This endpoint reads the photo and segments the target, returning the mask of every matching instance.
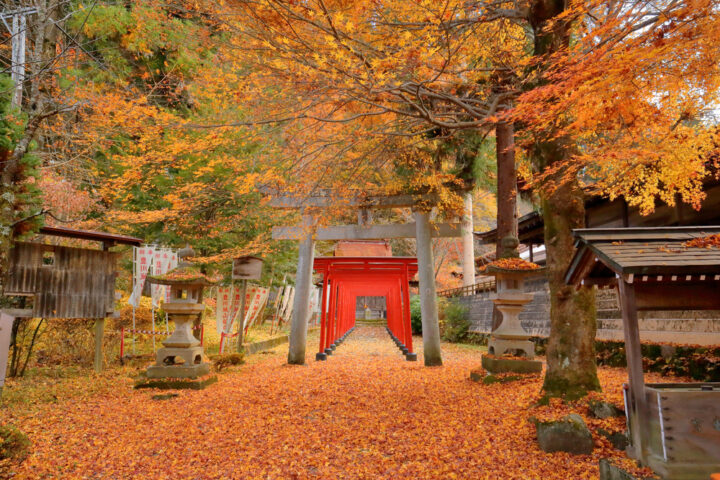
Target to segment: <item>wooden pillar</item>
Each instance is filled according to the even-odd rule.
[[[104,334],[105,318],[99,318],[95,320],[94,327],[94,341],[95,345],[94,354],[94,362],[93,364],[95,372],[98,373],[102,372],[103,368],[104,361],[103,352],[103,340]]]
[[[8,361],[12,329],[15,317],[2,312],[0,312],[0,396],[4,387],[4,386]]]
[[[430,222],[430,212],[416,210],[414,213],[416,228],[417,255],[419,271],[422,325],[423,331],[423,349],[425,366],[438,366],[442,365],[436,289]]]
[[[306,231],[305,236],[299,247],[299,255],[296,279],[296,284],[289,341],[288,363],[303,365],[305,360],[307,337],[307,326],[312,280],[314,253],[314,246],[313,229],[314,219],[311,215],[303,214],[303,225]]]
[[[464,199],[464,208],[461,226],[462,234],[463,256],[462,260],[463,278],[463,286],[467,287],[475,284],[475,262],[474,253],[473,222],[473,199],[472,192],[466,192]]]
[[[245,318],[246,297],[247,293],[247,280],[243,278],[242,282],[240,303],[239,310],[238,332],[237,349],[239,353],[244,353],[244,348],[243,344],[244,340]],[[199,317],[199,319],[202,319],[202,313]]]
[[[642,360],[642,356],[634,285],[623,278],[618,278],[618,290],[622,314],[629,385],[629,393],[630,397],[628,403],[630,411],[626,412],[632,432],[632,442],[636,460],[644,461],[647,443],[647,433],[648,409],[645,394],[645,389]]]

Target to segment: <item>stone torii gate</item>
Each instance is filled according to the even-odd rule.
[[[424,362],[426,366],[438,366],[442,364],[433,254],[431,241],[433,237],[461,237],[461,223],[433,224],[430,220],[430,209],[421,207],[420,202],[427,203],[432,200],[427,196],[407,195],[385,196],[359,196],[348,198],[334,198],[330,195],[306,196],[278,196],[271,199],[270,204],[274,208],[299,209],[302,213],[302,225],[293,227],[273,227],[272,239],[300,240],[296,285],[296,295],[294,300],[288,358],[289,364],[305,364],[307,329],[314,257],[314,245],[316,240],[375,240],[397,238],[415,238],[420,286]],[[316,211],[333,207],[339,203],[359,211],[359,224],[353,225],[317,227]],[[371,224],[367,222],[369,210],[383,208],[412,208],[415,222],[406,224]]]

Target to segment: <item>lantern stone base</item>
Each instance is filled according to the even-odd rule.
[[[203,364],[189,366],[179,365],[169,365],[165,366],[153,365],[148,368],[146,374],[148,378],[153,378],[157,379],[164,378],[197,378],[208,374],[210,370],[208,363],[201,363]]]
[[[481,362],[482,367],[488,372],[492,374],[505,373],[509,372],[516,373],[540,373],[542,370],[542,362],[534,360],[530,360],[507,358],[496,358],[483,355]]]
[[[203,362],[203,348],[199,346],[185,348],[173,347],[167,347],[159,349],[156,354],[156,364],[147,368],[147,378],[196,378],[209,373],[210,368],[208,363]],[[177,363],[176,358],[182,359],[184,363]]]
[[[534,357],[535,348],[533,343],[526,339],[515,339],[499,338],[493,335],[492,334],[488,342],[488,352],[492,355],[501,356],[507,353],[518,356],[525,356],[528,360],[532,360]]]
[[[218,377],[215,375],[207,375],[197,378],[147,378],[147,377],[138,379],[135,383],[134,388],[137,389],[141,389],[150,388],[164,390],[176,390],[180,389],[201,390],[218,381]]]

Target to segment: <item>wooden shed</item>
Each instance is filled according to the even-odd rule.
[[[696,227],[624,228],[620,229],[582,229],[574,231],[577,251],[566,274],[566,283],[578,286],[618,287],[623,322],[629,381],[629,387],[626,391],[626,410],[631,438],[631,454],[666,479],[708,479],[711,473],[720,471],[720,384],[704,383],[645,385],[644,380],[637,311],[645,310],[720,310],[720,249],[711,241],[713,235],[720,235],[720,226]]]
[[[102,342],[105,318],[114,313],[115,295],[116,262],[118,254],[108,250],[113,246],[120,244],[139,246],[144,242],[137,238],[100,232],[47,226],[40,229],[40,235],[60,237],[100,242],[102,248],[81,248],[61,246],[35,242],[16,242],[10,252],[8,274],[4,281],[4,296],[32,296],[32,308],[0,310],[0,390],[4,382],[11,328],[16,318],[80,318],[95,319],[95,371],[102,370]]]
[[[102,318],[114,313],[116,267],[117,253],[108,251],[111,246],[118,244],[140,245],[142,241],[136,238],[99,232],[77,230],[58,227],[43,227],[39,233],[46,235],[98,241],[102,242],[102,249],[78,248],[30,242],[16,242],[11,250],[8,275],[4,284],[4,296],[29,296],[33,298],[31,311],[26,312],[26,316],[41,318]]]

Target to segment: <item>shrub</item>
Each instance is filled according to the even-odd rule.
[[[421,309],[420,302],[420,295],[416,295],[411,298],[410,302],[411,322],[411,330],[414,335],[421,335],[422,333]]]
[[[24,433],[12,426],[8,425],[0,426],[0,459],[11,459],[21,461],[25,459],[29,452],[30,442],[28,438]]]
[[[225,354],[214,356],[212,359],[213,364],[216,371],[220,371],[225,368],[231,365],[235,366],[245,363],[244,353],[236,352],[235,353]]]
[[[688,346],[655,344],[643,343],[641,349],[645,370],[671,376],[687,376],[697,381],[710,382],[720,382],[720,347],[710,346]],[[626,367],[626,355],[624,342],[616,341],[596,341],[597,363],[601,365],[616,367]]]
[[[469,335],[468,331],[471,324],[468,313],[468,307],[453,299],[445,303],[443,313],[443,320],[441,323],[441,336],[443,340],[455,343],[464,341]]]

